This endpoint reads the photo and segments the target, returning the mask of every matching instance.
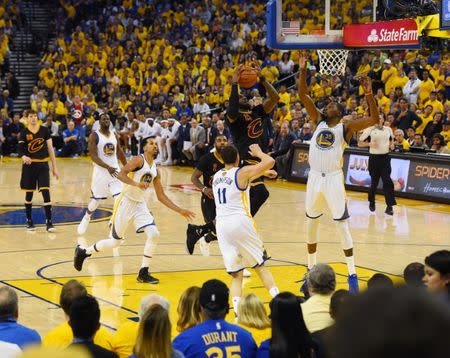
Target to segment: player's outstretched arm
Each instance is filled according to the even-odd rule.
[[[261,85],[263,85],[267,93],[268,97],[264,102],[263,105],[264,110],[266,113],[270,113],[275,107],[279,101],[280,97],[277,91],[265,78],[261,73],[261,69],[256,61],[252,63],[252,68],[254,68],[257,73],[258,77],[260,81]]]
[[[153,187],[154,185],[156,195],[159,201],[167,207],[185,217],[186,219],[190,221],[195,218],[195,213],[192,212],[188,210],[180,208],[174,203],[173,203],[171,199],[167,197],[162,186],[160,177],[160,173],[158,170],[158,175],[154,178],[153,183]]]
[[[229,100],[229,106],[227,110],[227,121],[231,123],[235,122],[238,116],[239,112],[239,99],[238,82],[240,78],[240,75],[243,69],[243,65],[239,65],[234,71],[232,78],[232,87]]]
[[[352,137],[354,133],[363,130],[368,127],[375,125],[379,122],[379,113],[378,108],[372,93],[372,83],[370,77],[362,77],[361,81],[369,107],[370,115],[369,117],[365,117],[361,119],[351,120],[344,121],[347,129],[346,137],[347,141]]]
[[[248,183],[253,179],[262,176],[274,166],[275,160],[270,156],[264,153],[258,144],[252,144],[249,148],[249,152],[251,156],[259,158],[261,161],[257,164],[243,167],[238,171],[237,178],[238,184],[240,188],[247,187]]]
[[[117,169],[111,167],[105,163],[99,158],[98,154],[97,145],[98,135],[94,132],[93,132],[89,135],[88,144],[88,148],[92,161],[96,164],[103,168],[107,169],[109,173],[113,176],[117,176],[118,174]]]
[[[209,188],[203,184],[200,180],[200,178],[203,174],[203,172],[196,168],[195,168],[191,176],[191,181],[195,186],[197,188],[201,190],[203,194],[204,194],[210,198],[210,199],[214,199],[213,193],[211,188]]]
[[[126,158],[126,156],[120,143],[120,139],[116,132],[114,133],[117,143],[117,151],[116,153],[117,157],[124,167],[127,163]]]
[[[131,159],[121,170],[117,176],[118,179],[124,183],[129,185],[138,187],[142,189],[148,188],[149,184],[150,183],[140,182],[136,182],[129,177],[128,174],[139,168],[141,168],[143,164],[143,160],[142,156],[136,156]]]
[[[320,113],[312,100],[308,94],[308,89],[306,81],[307,73],[307,53],[303,52],[300,54],[299,65],[300,70],[299,73],[299,80],[298,84],[299,96],[300,100],[304,106],[311,120],[315,123],[319,122],[320,117]]]

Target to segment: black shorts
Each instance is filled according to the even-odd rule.
[[[202,194],[201,201],[201,208],[205,223],[208,223],[214,221],[216,217],[216,210],[215,203],[214,199],[211,199],[206,196]]]
[[[49,189],[50,185],[50,181],[49,168],[48,162],[33,162],[29,165],[23,164],[22,167],[22,171],[20,185],[21,189],[27,191],[35,191],[37,188],[40,192],[43,189]]]

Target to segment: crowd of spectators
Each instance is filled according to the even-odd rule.
[[[54,11],[57,33],[56,39],[42,58],[38,81],[30,97],[30,107],[37,111],[42,124],[50,128],[58,156],[77,157],[87,153],[87,137],[93,129],[100,113],[107,112],[127,154],[138,154],[142,137],[150,135],[158,136],[159,154],[157,162],[168,165],[194,162],[211,148],[215,136],[219,131],[229,134],[224,119],[230,93],[233,69],[239,64],[257,60],[266,79],[275,84],[280,94],[279,106],[267,120],[263,147],[282,165],[287,163],[292,142],[309,142],[315,129],[299,100],[295,83],[298,51],[277,51],[265,47],[265,1],[224,1],[212,0],[181,3],[173,1],[89,0],[60,0]],[[342,104],[346,118],[353,119],[367,114],[368,107],[357,79],[365,74],[372,78],[375,97],[388,125],[394,129],[396,150],[405,152],[412,146],[441,153],[450,153],[450,65],[448,53],[425,54],[419,51],[373,51],[350,52],[345,77],[328,77],[319,75],[320,66],[315,50],[310,55],[308,82],[310,94],[320,109],[332,98]],[[4,154],[17,155],[17,133],[25,124],[20,115],[3,106],[0,118],[0,139]],[[312,1],[305,0],[300,3],[289,1],[283,2],[288,18],[306,12],[302,26],[308,31],[314,30],[314,24],[323,22],[323,9]],[[366,3],[337,1],[332,10],[346,15],[336,17],[337,21],[363,21],[368,15]],[[265,94],[262,85],[246,91],[256,105]],[[4,93],[0,105],[9,101],[9,95]],[[349,144],[357,147],[357,137]]]
[[[379,273],[373,275],[367,282],[367,291],[354,295],[343,289],[336,290],[336,272],[327,264],[317,264],[307,273],[309,298],[301,297],[289,292],[281,292],[270,303],[270,316],[259,296],[247,293],[240,301],[233,325],[225,320],[229,310],[229,289],[223,282],[216,280],[206,281],[202,287],[192,286],[183,292],[178,303],[176,329],[172,330],[169,314],[171,307],[166,298],[156,294],[146,295],[141,299],[138,322],[127,320],[112,335],[100,322],[100,310],[97,300],[88,293],[86,287],[78,280],[70,280],[63,285],[60,296],[60,305],[67,319],[41,339],[37,332],[18,323],[19,313],[17,292],[9,286],[0,287],[0,347],[2,354],[20,353],[22,349],[35,345],[62,350],[83,347],[94,357],[131,357],[142,358],[161,357],[192,358],[232,351],[242,357],[299,357],[304,358],[343,357],[444,357],[450,354],[447,337],[450,327],[450,252],[442,249],[426,257],[423,263],[413,262],[404,269],[404,284],[395,285],[389,276]],[[234,320],[230,314],[227,320]]]

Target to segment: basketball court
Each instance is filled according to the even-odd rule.
[[[54,206],[54,222],[58,231],[50,235],[41,224],[34,232],[26,232],[24,224],[23,194],[18,187],[21,165],[19,159],[4,159],[0,166],[1,179],[0,220],[0,282],[11,286],[20,291],[20,321],[44,334],[64,320],[63,311],[57,307],[62,284],[73,278],[83,281],[93,295],[99,299],[102,311],[102,323],[113,330],[129,319],[136,319],[140,298],[149,293],[158,293],[170,299],[172,321],[176,322],[176,305],[181,294],[188,286],[199,285],[212,277],[229,282],[230,278],[225,272],[217,244],[212,244],[211,257],[202,257],[197,248],[193,256],[187,254],[184,243],[187,221],[157,202],[153,194],[150,206],[161,234],[158,248],[149,269],[162,281],[158,286],[136,283],[136,276],[140,265],[145,237],[130,228],[127,232],[127,239],[116,254],[106,252],[86,261],[82,272],[75,271],[72,264],[74,248],[78,242],[92,243],[108,235],[108,220],[111,214],[112,200],[106,201],[91,223],[84,237],[77,237],[76,225],[81,219],[89,199],[92,165],[89,159],[58,159],[60,180],[52,180],[51,194]],[[393,218],[384,215],[384,202],[379,198],[375,215],[369,212],[365,194],[348,192],[351,231],[354,238],[357,269],[361,289],[365,287],[365,283],[375,272],[386,272],[396,282],[402,282],[400,275],[407,264],[414,261],[423,262],[424,257],[430,253],[450,246],[448,228],[450,224],[450,209],[449,205],[400,199]],[[306,269],[305,214],[304,209],[305,185],[280,181],[269,181],[270,198],[255,218],[272,259],[268,263],[281,290],[297,292]],[[190,183],[191,168],[166,167],[161,169],[165,190],[175,202],[197,213],[196,223],[201,223],[200,194]],[[330,216],[326,216],[321,220],[318,262],[331,263],[338,276],[338,288],[348,288],[346,280],[347,271],[342,252]],[[271,299],[254,273],[251,278],[245,279],[244,292],[255,292],[267,302]],[[38,206],[42,201],[41,195],[36,195],[33,215],[36,223],[42,224],[44,219]]]

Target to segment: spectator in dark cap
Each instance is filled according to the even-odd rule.
[[[225,317],[229,309],[229,288],[221,281],[213,279],[204,283],[200,292],[200,304],[202,313],[205,321],[179,334],[175,339],[172,346],[183,353],[186,358],[198,358],[213,354],[220,354],[226,357],[226,352],[231,352],[243,358],[255,357],[256,353],[256,344],[250,333],[237,325],[231,324],[225,321]]]

